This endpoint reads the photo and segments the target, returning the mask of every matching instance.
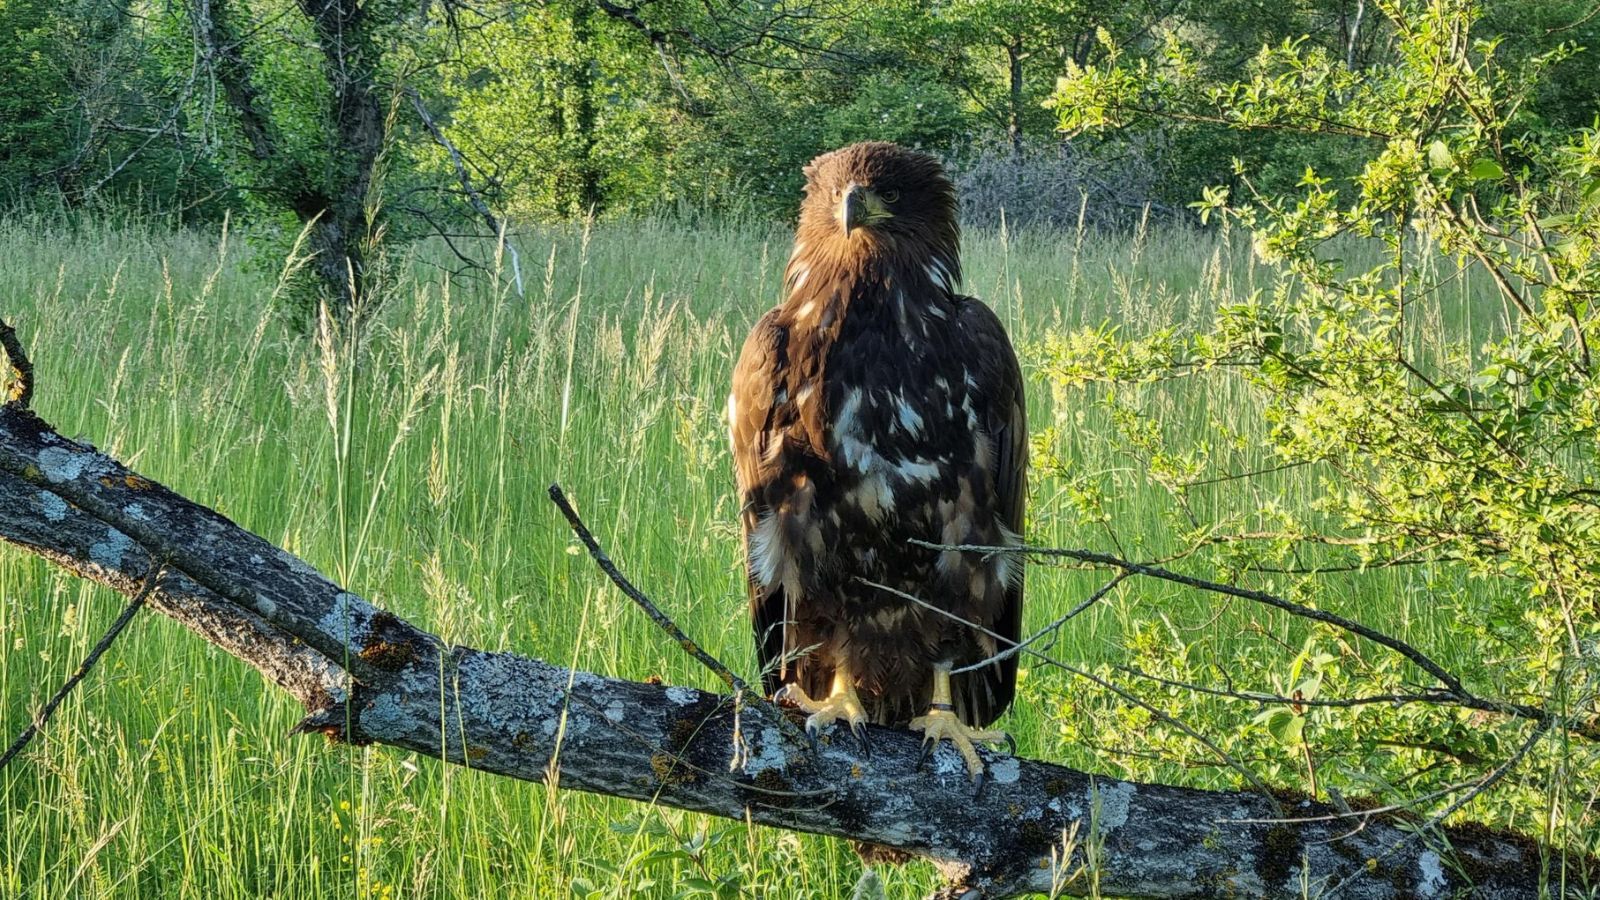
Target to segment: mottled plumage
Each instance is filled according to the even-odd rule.
[[[792,683],[814,698],[825,696],[839,666],[851,675],[868,719],[901,727],[930,708],[936,665],[959,667],[992,656],[1003,644],[977,630],[862,582],[887,584],[1013,641],[1020,635],[1023,577],[1019,558],[921,549],[907,540],[994,545],[1015,542],[1022,527],[1027,446],[1022,378],[1014,352],[997,316],[980,301],[954,293],[961,276],[955,191],[934,158],[887,143],[864,143],[820,156],[804,169],[808,181],[782,302],[760,319],[748,337],[733,376],[729,415],[747,558],[752,617],[768,693]],[[1013,657],[951,680],[952,705],[963,723],[981,727],[1002,714],[1013,698],[1017,660]]]

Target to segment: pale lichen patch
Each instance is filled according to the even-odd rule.
[[[107,569],[121,569],[123,554],[132,546],[132,541],[123,533],[113,528],[107,528],[106,538],[89,546],[89,556],[91,561]]]
[[[916,837],[916,831],[909,823],[901,821],[891,821],[884,824],[877,836],[884,843],[892,846],[911,842]]]
[[[405,734],[414,730],[418,723],[414,714],[392,694],[384,693],[375,697],[360,711],[360,726],[363,731],[372,735],[388,736]]]
[[[292,571],[302,576],[321,577],[321,573],[308,563],[288,551],[279,550],[278,554],[281,561]]]
[[[1418,859],[1420,877],[1417,884],[1417,896],[1424,898],[1439,897],[1448,885],[1441,856],[1432,849],[1422,851]]]
[[[360,643],[358,632],[362,631],[369,618],[370,608],[366,602],[352,593],[341,591],[336,594],[330,610],[318,621],[318,628],[322,633],[353,643]]]
[[[966,764],[958,751],[951,744],[941,741],[938,747],[931,755],[932,769],[935,774],[945,776],[958,774],[966,776]]]
[[[148,513],[141,504],[134,503],[124,507],[124,513],[132,519],[139,521],[148,521],[150,517]]]
[[[753,746],[748,746],[743,770],[746,775],[754,776],[765,770],[783,770],[787,762],[787,757],[784,751],[782,734],[776,726],[769,725],[762,728],[758,739]]]
[[[607,705],[604,710],[605,718],[612,722],[621,722],[625,716],[625,709],[621,699],[613,699]]]
[[[1007,757],[995,761],[989,767],[989,773],[994,783],[1003,784],[1015,783],[1020,777],[1020,762],[1014,758]]]
[[[60,483],[73,480],[81,476],[93,461],[93,455],[61,447],[47,447],[40,452],[38,458],[39,467],[46,479],[52,483]]]
[[[682,706],[691,705],[696,702],[697,697],[696,693],[693,689],[675,686],[667,688],[665,692],[667,699],[676,704]]]
[[[39,501],[45,518],[51,522],[59,522],[65,519],[68,511],[68,504],[60,497],[48,491],[39,491]]]
[[[1096,821],[1101,834],[1107,833],[1125,824],[1129,817],[1129,805],[1136,791],[1134,784],[1123,782],[1119,782],[1103,787],[1091,784],[1089,801],[1092,805],[1098,796],[1099,809]]]

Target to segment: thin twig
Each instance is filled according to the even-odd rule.
[[[1458,706],[1502,714],[1537,722],[1546,722],[1591,741],[1600,741],[1600,722],[1577,722],[1536,706],[1481,697],[1466,689],[1459,679],[1426,654],[1406,642],[1345,617],[1291,601],[1270,593],[1189,576],[1157,566],[1135,563],[1113,555],[1083,549],[953,544],[947,544],[911,539],[908,543],[934,550],[990,554],[1003,553],[1066,558],[1179,584],[1205,591],[1248,600],[1276,608],[1296,616],[1331,625],[1389,648],[1439,680]]]
[[[574,532],[599,567],[614,584],[682,648],[718,676],[724,683],[737,692],[759,696],[749,685],[685,634],[682,629],[622,574],[602,548],[569,502],[559,484],[551,484],[548,490],[549,495],[565,517]]]
[[[1131,577],[1131,573],[1121,572],[1092,594],[1067,612],[1026,639],[990,657],[959,668],[952,669],[950,675],[960,674],[980,669],[1018,654],[1037,642],[1047,634],[1054,634],[1068,622],[1102,599],[1126,578]]]
[[[512,265],[514,286],[518,296],[522,297],[524,293],[520,256],[516,247],[511,240],[506,224],[494,214],[475,185],[464,156],[444,132],[425,105],[418,91],[414,88],[408,88],[407,92],[414,109],[430,135],[449,155],[468,204],[482,219],[509,253]]]
[[[1133,666],[1115,665],[1116,669],[1129,675],[1163,685],[1197,693],[1253,703],[1263,706],[1277,705],[1334,708],[1346,708],[1382,704],[1397,706],[1416,703],[1435,705],[1456,705],[1456,698],[1450,693],[1436,690],[1410,693],[1394,693],[1341,698],[1303,698],[1264,693],[1230,690],[1177,679],[1171,679],[1149,673]]]
[[[12,382],[7,391],[7,402],[23,409],[29,408],[34,390],[34,372],[32,364],[14,330],[8,323],[0,318],[0,345],[6,354],[12,370]]]
[[[40,710],[0,757],[1,770],[26,747],[53,715],[57,709],[75,687],[92,669],[144,604],[159,583],[165,569],[159,568],[148,576],[138,594],[132,599],[74,672],[61,687]]]
[[[1330,624],[1390,648],[1432,675],[1454,693],[1469,696],[1458,678],[1428,656],[1405,642],[1342,616],[1293,602],[1273,594],[1193,577],[1159,567],[1135,563],[1113,555],[1083,549],[941,544],[913,539],[909,543],[933,550],[984,553],[1008,553],[1062,557],[1109,567],[1210,592],[1241,598],[1271,606],[1301,617]]]
[[[1465,781],[1451,784],[1408,801],[1364,809],[1345,809],[1338,812],[1320,815],[1278,818],[1234,818],[1213,820],[1218,824],[1241,825],[1288,825],[1343,821],[1355,819],[1367,820],[1374,817],[1399,812],[1412,812],[1422,803],[1442,798],[1456,792],[1474,787],[1479,782]]]
[[[1555,723],[1551,720],[1537,722],[1528,738],[1502,764],[1479,780],[1469,792],[1448,805],[1394,844],[1375,859],[1379,862],[1404,848],[1409,842],[1431,831],[1451,815],[1463,808],[1507,776],[1521,763]],[[1322,896],[1329,899],[1363,875],[1376,870],[1369,861],[1342,880],[1333,884]]]
[[[966,625],[998,641],[1018,646],[1020,652],[1026,653],[1046,664],[1054,666],[1076,676],[1090,681],[1148,712],[1156,719],[1176,728],[1217,755],[1220,761],[1244,777],[1274,809],[1280,816],[1284,812],[1267,785],[1247,767],[1234,758],[1199,731],[1147,702],[1135,694],[1097,675],[1062,662],[1049,655],[1022,645],[1010,638],[933,604],[919,597],[892,587],[857,576],[858,582],[919,605],[952,620]]]

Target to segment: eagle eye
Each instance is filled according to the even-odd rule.
[[[882,193],[881,196],[885,203],[894,203],[898,201],[900,196],[898,191],[893,190],[889,190]]]

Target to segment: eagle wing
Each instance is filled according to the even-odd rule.
[[[774,397],[787,356],[787,334],[772,310],[760,319],[748,336],[734,370],[729,401],[730,438],[739,500],[748,591],[764,690],[769,697],[782,686],[781,674],[786,634],[785,622],[790,619],[782,586],[764,589],[757,576],[750,552],[750,541],[764,511],[760,498],[761,488],[778,476],[777,454],[769,452],[771,443],[785,439],[780,426],[774,421],[775,407]]]
[[[990,466],[995,494],[996,515],[1009,534],[1019,536],[1023,533],[1027,480],[1028,437],[1023,378],[1016,354],[1000,320],[986,304],[972,298],[959,297],[957,321],[963,333],[961,365],[965,367],[973,383],[969,385],[979,425],[991,442],[993,452]],[[956,676],[952,689],[966,706],[966,721],[980,726],[993,721],[1008,707],[1014,697],[1018,658],[1015,654],[985,668]],[[1007,581],[1002,608],[996,613],[992,630],[1004,638],[997,649],[1004,650],[1020,641],[1024,584],[1022,559],[1011,560],[1012,575]]]

